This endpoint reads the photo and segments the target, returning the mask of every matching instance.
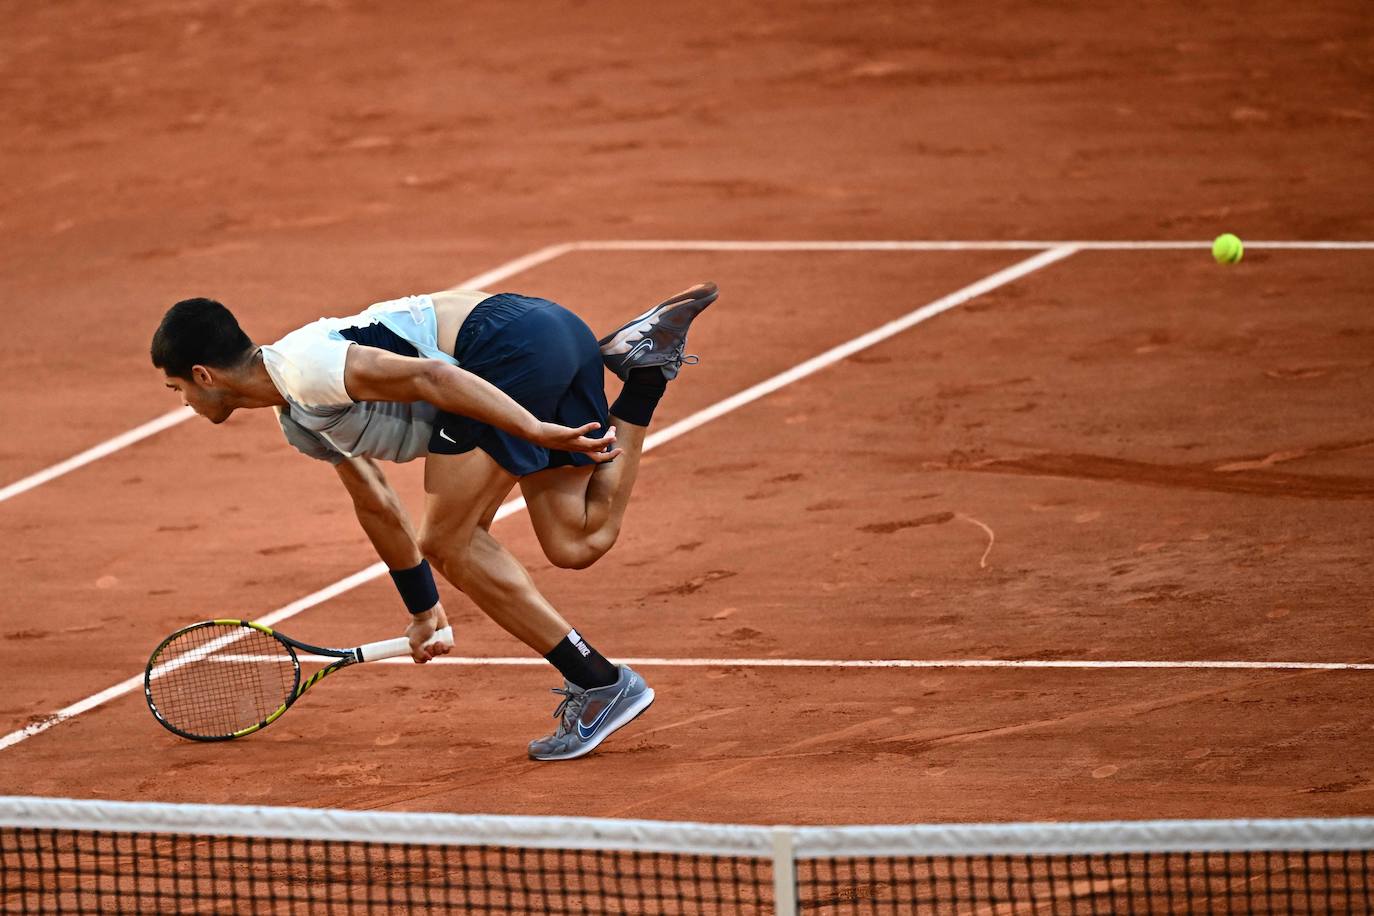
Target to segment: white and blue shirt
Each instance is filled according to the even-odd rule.
[[[426,455],[437,408],[424,402],[353,401],[344,385],[344,371],[347,349],[356,344],[379,347],[401,355],[435,358],[457,366],[457,361],[437,347],[437,320],[432,299],[424,294],[375,304],[358,314],[344,318],[324,318],[291,332],[273,344],[261,347],[267,373],[288,404],[275,410],[286,440],[305,455],[336,464],[345,458],[362,456],[403,463]]]

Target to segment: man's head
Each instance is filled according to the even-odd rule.
[[[151,354],[153,365],[165,372],[167,386],[180,393],[184,404],[215,423],[222,423],[236,408],[232,377],[251,362],[256,349],[230,311],[219,302],[202,297],[179,301],[168,310],[152,339]]]

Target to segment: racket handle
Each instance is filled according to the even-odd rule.
[[[367,662],[388,658],[410,656],[410,642],[405,636],[391,639],[366,644],[356,649],[360,661]],[[453,628],[449,626],[437,631],[432,638],[425,643],[425,647],[441,642],[451,647],[453,643]]]

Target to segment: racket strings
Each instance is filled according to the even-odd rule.
[[[258,724],[285,704],[296,688],[297,671],[293,655],[285,644],[260,631],[236,625],[210,625],[187,630],[170,640],[150,663],[149,682],[152,701],[166,722],[182,732],[202,737],[224,737]]]

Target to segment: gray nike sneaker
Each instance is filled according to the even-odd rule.
[[[531,758],[544,761],[573,759],[589,753],[614,732],[634,720],[652,704],[655,694],[640,676],[627,666],[621,664],[619,678],[616,683],[605,687],[585,690],[565,681],[565,687],[551,691],[564,696],[553,716],[561,719],[555,733],[530,743],[528,753]]]
[[[684,355],[687,332],[692,320],[717,299],[719,290],[714,282],[706,282],[695,286],[659,304],[619,328],[599,341],[604,364],[621,379],[627,379],[631,370],[658,366],[668,380],[675,378],[682,364],[695,364],[697,357]]]

